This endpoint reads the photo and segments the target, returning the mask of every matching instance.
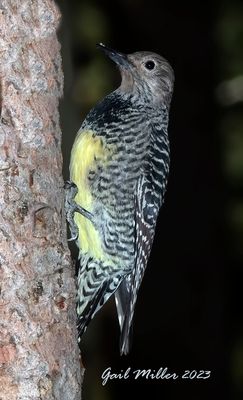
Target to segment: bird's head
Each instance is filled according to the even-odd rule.
[[[121,92],[135,95],[147,102],[157,104],[165,104],[169,106],[172,94],[174,81],[174,75],[173,70],[169,63],[162,57],[156,53],[144,51],[132,53],[127,55],[111,49],[101,43],[96,45],[103,50],[117,65],[121,73],[122,79],[121,85],[119,89]]]

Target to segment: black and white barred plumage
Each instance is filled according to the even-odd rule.
[[[78,327],[80,337],[95,314],[114,292],[121,332],[120,352],[126,354],[129,350],[129,337],[137,295],[149,257],[152,245],[158,213],[163,201],[169,170],[169,143],[167,131],[169,107],[173,88],[173,72],[166,60],[154,53],[140,52],[127,56],[102,46],[103,50],[118,64],[122,77],[121,86],[94,107],[83,122],[73,147],[70,170],[71,180],[76,186],[80,195],[75,197],[79,210],[69,202],[75,212],[74,220],[70,219],[70,209],[68,210],[71,227],[77,231],[80,254],[80,266],[78,280]],[[88,224],[85,220],[87,210],[91,216]],[[95,237],[94,244],[90,237],[92,232]],[[88,195],[82,196],[80,190]],[[77,212],[83,215],[77,217]],[[93,155],[88,157],[87,152]]]

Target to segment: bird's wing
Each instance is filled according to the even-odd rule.
[[[138,179],[135,198],[135,265],[131,273],[123,281],[116,294],[116,299],[118,314],[119,316],[119,308],[122,313],[122,317],[119,318],[121,329],[121,339],[120,348],[121,354],[127,354],[129,351],[131,336],[131,329],[135,305],[137,299],[137,295],[144,273],[151,249],[154,235],[154,229],[159,209],[153,201],[153,189],[152,184],[144,174]]]

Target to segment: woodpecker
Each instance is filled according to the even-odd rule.
[[[142,51],[127,55],[112,49],[101,43],[96,45],[111,59],[115,62],[121,72],[121,85],[97,104],[87,115],[78,132],[71,152],[70,171],[70,180],[67,184],[66,211],[72,237],[76,242],[79,249],[79,262],[77,300],[77,309],[79,342],[90,321],[107,300],[114,293],[121,335],[120,340],[120,355],[129,353],[132,322],[138,293],[151,250],[158,214],[164,198],[169,172],[169,142],[167,130],[170,104],[173,90],[174,74],[170,64],[161,56],[152,52]]]

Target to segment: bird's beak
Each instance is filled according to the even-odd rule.
[[[111,59],[122,69],[126,69],[130,68],[130,64],[128,60],[127,55],[119,52],[106,46],[102,43],[98,43],[96,46],[100,49]]]

